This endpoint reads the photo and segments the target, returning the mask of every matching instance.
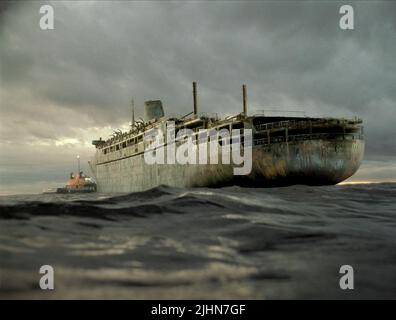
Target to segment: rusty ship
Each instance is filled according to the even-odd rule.
[[[359,169],[364,153],[363,123],[361,119],[321,118],[290,116],[268,116],[264,114],[248,115],[246,85],[242,85],[242,112],[233,116],[222,119],[216,115],[198,114],[197,89],[195,81],[193,87],[193,111],[186,116],[165,118],[162,102],[158,100],[145,102],[145,118],[137,121],[132,120],[131,130],[125,132],[119,131],[107,140],[98,139],[91,142],[97,148],[94,157],[89,163],[99,192],[134,192],[143,191],[161,185],[180,187],[220,187],[234,185],[252,187],[286,186],[295,184],[314,185],[333,185],[343,181],[353,175]],[[163,128],[169,120],[174,121],[176,131],[187,128],[198,134],[199,129],[237,129],[241,130],[252,129],[252,168],[248,175],[233,175],[233,168],[238,165],[234,163],[224,164],[147,164],[143,158],[147,143],[144,138],[145,131],[155,128]]]

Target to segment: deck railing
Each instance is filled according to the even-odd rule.
[[[330,139],[349,140],[359,140],[363,139],[363,135],[359,133],[349,133],[345,134],[339,133],[315,133],[313,134],[304,134],[284,136],[276,136],[268,138],[264,138],[254,139],[254,145],[268,145],[272,143],[293,142],[297,141],[310,140],[316,140],[325,139],[332,140]]]
[[[327,124],[347,125],[348,124],[358,124],[362,121],[358,119],[354,120],[340,119],[316,119],[314,120],[290,120],[273,122],[255,125],[255,129],[258,131],[263,131],[271,129],[284,128],[307,128],[313,126]]]

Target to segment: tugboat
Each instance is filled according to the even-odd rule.
[[[42,192],[46,194],[51,193],[89,193],[97,191],[97,186],[95,181],[90,177],[84,174],[80,169],[80,158],[81,157],[77,156],[78,162],[78,174],[76,175],[72,172],[70,173],[70,177],[65,186],[46,190],[46,191]]]
[[[61,187],[48,189],[43,192],[44,194],[59,193],[88,193],[97,191],[96,182],[90,177],[84,174],[81,170],[76,176],[74,173],[70,173],[70,177],[65,186],[66,187]]]
[[[85,175],[81,170],[77,175],[73,175],[75,174],[71,172],[69,180],[67,182],[65,187],[59,189],[63,189],[61,193],[79,193],[96,192],[96,184],[94,180],[90,177]]]

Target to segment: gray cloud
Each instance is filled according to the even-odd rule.
[[[130,119],[129,102],[132,94],[140,107],[145,99],[163,99],[168,114],[187,114],[191,108],[191,81],[199,81],[200,107],[202,111],[232,114],[240,111],[240,84],[247,82],[249,89],[249,109],[304,109],[308,115],[339,116],[359,116],[365,120],[368,160],[379,156],[396,157],[395,137],[396,77],[396,4],[391,2],[352,2],[355,12],[355,31],[343,31],[338,27],[340,2],[298,2],[224,1],[214,2],[62,2],[52,2],[55,10],[55,31],[42,31],[39,27],[39,7],[46,2],[8,2],[0,7],[1,123],[2,151],[2,172],[5,181],[20,162],[19,171],[27,170],[27,164],[19,158],[17,149],[27,144],[40,144],[40,152],[31,147],[29,151],[45,162],[58,158],[59,148],[53,148],[51,144],[65,137],[78,139],[82,144],[70,149],[70,153],[89,153],[79,129],[108,126],[117,127]],[[5,160],[14,155],[12,165]]]

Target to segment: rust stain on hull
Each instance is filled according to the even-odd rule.
[[[314,185],[336,184],[352,176],[359,169],[364,153],[364,140],[310,140],[292,143],[283,143],[272,145],[267,148],[256,149],[254,153],[255,158],[252,173],[249,177],[252,181],[252,184],[264,186],[269,185],[309,184]]]

